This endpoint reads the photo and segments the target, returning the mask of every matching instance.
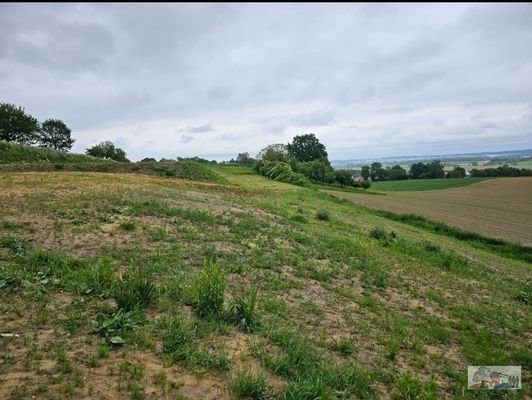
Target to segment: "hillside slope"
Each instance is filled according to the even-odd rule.
[[[0,398],[14,398],[179,399],[262,398],[265,393],[283,399],[388,399],[408,392],[420,399],[459,399],[480,398],[467,389],[467,365],[532,365],[529,336],[531,264],[472,248],[457,240],[381,218],[352,203],[309,189],[269,180],[246,168],[217,166],[211,169],[232,185],[213,184],[130,174],[102,174],[81,172],[27,173],[0,173],[0,297],[0,324],[3,332],[20,336],[0,338]],[[201,313],[215,304],[225,281],[223,313]],[[523,399],[532,394],[526,385],[508,398]],[[257,309],[253,309],[252,292],[257,289]],[[530,373],[524,370],[523,382],[530,381]],[[217,264],[225,274],[222,280]]]

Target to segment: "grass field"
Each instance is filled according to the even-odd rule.
[[[487,394],[467,390],[467,365],[531,365],[530,264],[473,247],[460,240],[380,217],[353,203],[314,190],[273,181],[255,174],[249,167],[209,167],[229,184],[218,184],[141,175],[79,172],[0,172],[0,333],[13,335],[0,337],[0,399],[300,399],[488,399]],[[532,393],[526,383],[523,389],[499,396],[508,399],[527,399]],[[523,382],[530,382],[530,369],[523,369]],[[371,200],[389,197],[357,195]]]
[[[520,243],[532,247],[532,178],[524,177],[522,178],[500,178],[469,186],[436,191],[418,192],[391,192],[384,196],[359,196],[342,192],[333,193],[337,196],[372,208],[385,210],[397,213],[414,213],[464,229],[473,231],[488,236]]]
[[[419,191],[438,190],[471,185],[477,183],[494,178],[450,178],[448,179],[423,179],[413,180],[413,179],[398,181],[371,182],[371,191]]]

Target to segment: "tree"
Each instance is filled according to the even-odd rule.
[[[256,160],[250,156],[248,152],[244,152],[246,153],[239,153],[236,159],[236,163],[243,164],[253,164]]]
[[[343,186],[353,186],[354,182],[351,172],[348,170],[335,170],[334,173],[334,180]]]
[[[396,165],[391,168],[387,169],[387,176],[389,180],[401,180],[408,179],[408,177],[407,173],[405,169],[399,165]]]
[[[16,107],[15,105],[6,103],[0,103],[0,140],[16,142],[22,144],[33,144],[38,140],[39,124],[37,119],[26,113],[22,107]]]
[[[287,144],[287,149],[290,154],[297,160],[302,162],[318,160],[319,159],[327,159],[328,157],[325,146],[321,143],[319,141],[314,134],[304,134],[306,135],[295,136],[292,141],[292,143]]]
[[[361,173],[361,175],[364,180],[368,180],[371,174],[370,171],[370,167],[366,165],[367,166],[362,166]]]
[[[40,147],[46,147],[58,150],[67,151],[71,149],[75,140],[71,138],[71,131],[63,121],[55,119],[48,119],[42,123],[39,136]]]
[[[370,173],[371,178],[373,181],[380,180],[386,180],[387,176],[386,171],[382,166],[382,164],[378,162],[375,162],[371,164]]]
[[[366,190],[371,187],[371,183],[369,181],[365,180],[360,183],[360,184],[363,189]]]
[[[269,161],[279,161],[288,162],[290,159],[290,155],[287,148],[287,145],[283,144],[273,144],[267,146],[258,153],[257,158],[258,160]]]
[[[421,179],[426,178],[426,174],[428,173],[428,165],[425,164],[421,162],[417,163],[415,163],[411,165],[410,170],[410,174],[413,180],[414,179]]]
[[[428,164],[428,178],[433,179],[441,178],[445,178],[444,166],[443,165],[440,160],[435,160]]]
[[[143,159],[139,162],[156,162],[156,159],[154,158],[148,157]]]
[[[303,174],[312,180],[316,182],[332,182],[334,179],[334,171],[327,159],[317,159],[312,161],[306,162],[298,162],[294,163],[296,168],[294,168],[295,171]]]
[[[119,148],[115,147],[113,143],[109,141],[104,141],[86,150],[86,154],[94,157],[112,160],[123,162],[130,162],[126,157],[125,151]]]
[[[449,171],[447,174],[447,178],[463,178],[466,176],[466,172],[464,168],[459,166],[455,166],[457,167],[454,167],[453,171]]]

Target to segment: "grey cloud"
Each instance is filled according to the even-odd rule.
[[[102,3],[38,4],[0,4],[0,100],[19,104],[41,120],[51,117],[65,119],[80,144],[111,135],[127,138],[126,150],[141,151],[146,136],[169,144],[164,150],[150,145],[144,150],[185,156],[179,143],[187,143],[194,155],[230,153],[240,138],[244,151],[257,152],[273,138],[285,143],[292,136],[311,129],[328,147],[331,158],[349,149],[351,157],[378,155],[387,150],[383,143],[391,136],[405,144],[404,152],[428,151],[430,146],[459,150],[467,142],[455,132],[475,132],[480,147],[504,143],[505,136],[516,146],[531,147],[530,95],[532,88],[532,4],[282,4],[106,4]],[[209,142],[192,139],[213,130],[228,134],[213,136]],[[421,143],[420,131],[427,135],[429,141]]]
[[[290,121],[292,124],[300,126],[319,126],[328,125],[335,122],[334,112],[331,110],[318,110],[299,114],[291,118]]]
[[[188,126],[186,129],[187,132],[192,133],[200,133],[209,132],[213,130],[212,124],[209,123],[207,124],[196,126]]]
[[[189,135],[181,135],[181,137],[179,141],[181,143],[188,143],[194,140],[194,137]]]

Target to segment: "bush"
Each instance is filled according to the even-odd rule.
[[[234,297],[231,302],[230,314],[229,314],[231,322],[238,326],[239,329],[246,332],[253,332],[260,326],[260,318],[258,314],[257,304],[257,291],[256,289],[251,292],[247,298],[243,296],[241,297]]]
[[[300,186],[308,186],[311,184],[306,177],[302,174],[294,172],[289,164],[285,162],[279,161],[273,161],[261,160],[256,163],[254,168],[261,174],[271,179],[275,180]]]
[[[371,237],[379,240],[388,238],[387,237],[387,232],[380,228],[374,228],[370,231],[369,236]]]
[[[330,219],[330,217],[328,211],[324,210],[318,210],[316,214],[316,218],[319,220],[324,221],[329,221]]]
[[[197,298],[196,301],[196,312],[199,317],[208,319],[213,318],[218,318],[223,312],[225,285],[225,278],[223,269],[215,262],[210,262],[205,264],[202,270],[196,280],[195,285]]]
[[[135,230],[136,226],[136,225],[134,221],[122,221],[119,225],[120,228],[126,231],[130,231]]]

